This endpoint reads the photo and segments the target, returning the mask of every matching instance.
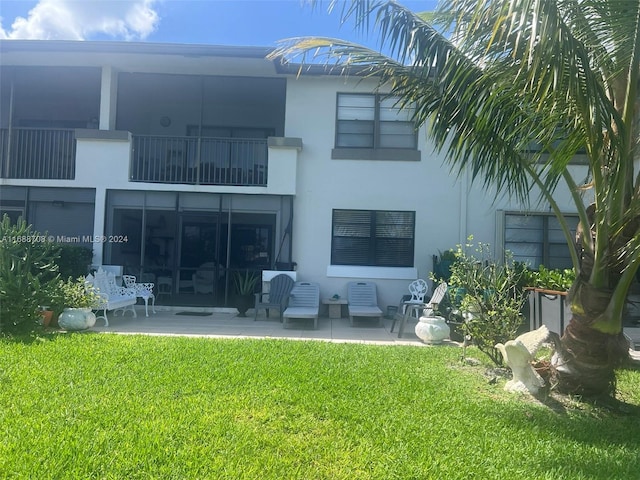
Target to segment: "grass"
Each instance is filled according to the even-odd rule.
[[[57,334],[28,342],[0,341],[0,478],[209,479],[538,479],[606,479],[639,478],[640,417],[631,413],[640,403],[640,371],[621,371],[619,387],[629,412],[576,403],[554,407],[503,392],[504,378],[492,384],[483,374],[486,368],[461,365],[459,349],[361,345],[277,340],[221,340],[85,334]]]

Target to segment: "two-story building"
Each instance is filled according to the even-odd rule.
[[[442,153],[434,152],[422,128],[415,130],[408,111],[400,111],[374,80],[342,76],[320,69],[303,70],[267,59],[270,48],[139,43],[0,40],[0,211],[16,218],[21,215],[39,231],[47,231],[53,240],[92,246],[95,264],[124,265],[125,271],[154,281],[169,280],[171,295],[165,302],[222,306],[230,301],[233,271],[295,269],[299,280],[319,282],[323,296],[346,295],[347,281],[365,279],[377,282],[381,305],[396,305],[411,280],[430,276],[433,255],[464,242],[467,236],[515,252],[518,259],[554,267],[568,265],[567,246],[546,204],[526,213],[520,205],[471,185],[468,177],[451,175]],[[559,202],[570,211],[568,197]]]

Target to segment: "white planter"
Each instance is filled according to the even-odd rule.
[[[429,317],[422,316],[419,320],[415,328],[415,333],[424,343],[433,344],[437,344],[441,343],[450,336],[450,327],[445,321],[444,317],[437,316]]]
[[[71,331],[84,330],[93,327],[96,321],[96,315],[88,308],[65,308],[58,318],[58,324],[62,329]]]

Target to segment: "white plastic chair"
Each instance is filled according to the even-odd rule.
[[[448,287],[446,282],[442,282],[435,290],[434,293],[428,303],[413,303],[409,300],[402,302],[403,312],[401,313],[397,313],[394,317],[390,331],[393,332],[396,322],[400,321],[399,333],[399,337],[402,336],[407,318],[409,314],[415,312],[418,317],[422,316],[429,317],[434,316],[434,313],[437,309],[439,304],[443,299]],[[409,307],[410,312],[405,311]]]
[[[424,300],[429,291],[429,287],[426,281],[422,279],[418,279],[412,282],[411,282],[408,288],[412,298],[403,302],[403,314],[408,305],[423,304],[425,303]],[[415,312],[417,319],[419,316],[418,310],[414,309],[413,312]]]

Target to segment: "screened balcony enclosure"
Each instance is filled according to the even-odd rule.
[[[0,71],[0,101],[2,105],[0,121],[0,152],[1,158],[0,173],[3,178],[32,179],[75,179],[76,146],[74,131],[78,128],[98,128],[100,105],[101,70],[97,68],[64,67],[3,67]]]
[[[133,132],[133,145],[130,180],[140,182],[264,186],[267,182],[268,169],[267,154],[267,137],[284,135],[285,82],[281,79],[238,77],[211,77],[187,75],[119,74],[117,129]]]
[[[104,130],[108,128],[131,133],[132,142],[128,178],[133,182],[247,186],[266,186],[268,175],[267,137],[284,135],[286,81],[280,78],[162,74],[118,72],[114,74],[109,89],[103,83],[108,76],[99,67],[7,67],[0,70],[0,100],[3,106],[0,119],[0,177],[5,178],[30,179],[74,179],[78,162],[90,162],[88,158],[76,158],[76,129]]]

